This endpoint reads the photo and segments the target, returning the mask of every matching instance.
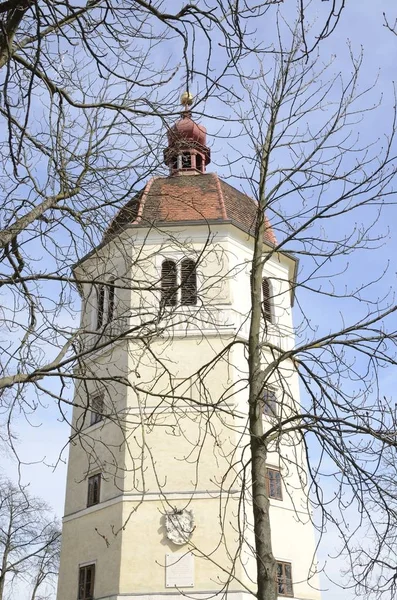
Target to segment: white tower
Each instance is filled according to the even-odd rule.
[[[194,598],[211,598],[224,593],[241,600],[255,590],[255,565],[250,510],[250,485],[247,424],[247,366],[245,352],[249,326],[250,294],[250,268],[257,203],[205,169],[210,160],[205,129],[193,121],[187,108],[170,133],[165,157],[171,176],[154,179],[116,215],[102,244],[75,268],[83,300],[81,345],[89,351],[78,366],[67,482],[58,600],[97,600],[170,599],[184,594]],[[315,544],[305,489],[306,470],[301,445],[291,438],[274,444],[266,474],[270,499],[273,552],[278,563],[278,595],[315,600],[320,597],[313,569]],[[295,262],[292,256],[274,252],[275,239],[269,224],[263,244],[268,253],[263,282],[264,336],[284,350],[294,345],[291,309]],[[298,380],[292,364],[274,372],[264,388],[264,419],[269,427],[299,404]]]

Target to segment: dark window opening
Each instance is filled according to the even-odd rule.
[[[98,504],[100,501],[100,492],[101,478],[101,474],[97,474],[88,478],[87,508],[88,507]]]
[[[181,304],[189,306],[190,305],[197,305],[197,285],[196,266],[194,261],[188,259],[182,260],[181,269]]]
[[[266,416],[270,416],[274,417],[277,416],[277,409],[278,407],[276,394],[274,390],[270,388],[265,387],[263,395],[263,414]]]
[[[105,290],[103,285],[99,285],[97,289],[97,320],[96,329],[100,329],[102,327],[104,318],[104,306],[105,294]]]
[[[96,565],[93,564],[80,567],[79,572],[79,583],[78,600],[93,600],[94,594],[95,567]]]
[[[277,562],[277,582],[276,580],[277,587],[277,591],[278,595],[287,596],[293,597],[292,574],[291,563]]]
[[[162,265],[161,278],[161,301],[163,306],[175,306],[177,303],[177,271],[176,262],[169,260],[165,260]]]
[[[263,278],[262,283],[262,308],[263,316],[266,322],[272,323],[272,316],[271,293],[271,289],[269,281],[267,278]]]
[[[200,171],[201,173],[203,166],[203,159],[202,155],[198,154],[196,156],[196,169]]]
[[[273,499],[282,500],[282,481],[280,471],[270,468],[266,468],[266,481],[267,493],[268,497]]]
[[[172,158],[171,163],[171,165],[172,169],[177,170],[178,168],[178,157],[174,155]]]
[[[109,281],[108,294],[107,318],[107,323],[112,321],[114,317],[115,299],[115,290],[114,283],[115,285],[115,280]]]
[[[187,168],[191,168],[191,154],[189,153],[183,153],[182,156],[182,168],[186,169]]]
[[[90,402],[91,408],[91,412],[90,425],[92,425],[102,421],[103,417],[104,403],[104,398],[103,394],[98,394],[92,398]]]

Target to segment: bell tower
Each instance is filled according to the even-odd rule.
[[[254,200],[205,169],[211,160],[204,127],[194,121],[190,109],[192,97],[184,94],[182,117],[170,128],[164,158],[170,170],[169,177],[155,177],[119,211],[110,225],[101,245],[77,264],[74,271],[82,298],[80,342],[84,359],[76,367],[76,383],[70,443],[60,571],[57,600],[175,600],[181,596],[203,599],[226,595],[234,600],[249,600],[255,591],[255,562],[251,510],[247,425],[248,373],[245,350],[248,338],[250,306],[250,274],[257,206]],[[302,446],[289,440],[287,444],[276,444],[270,450],[265,477],[270,504],[273,550],[277,563],[277,590],[279,597],[320,600],[314,566],[315,542],[305,490],[306,469]],[[276,238],[267,221],[263,244],[268,257],[263,272],[263,339],[286,351],[295,345],[291,310],[296,266],[294,257],[275,251]],[[263,421],[268,428],[299,406],[299,381],[292,362],[270,376],[263,393]],[[264,349],[264,364],[272,355]]]
[[[184,92],[181,97],[181,103],[184,107],[181,117],[168,132],[168,146],[164,152],[164,161],[168,166],[170,170],[170,175],[195,174],[205,173],[206,167],[210,162],[210,150],[206,144],[206,131],[205,127],[196,123],[192,118],[191,112],[189,108],[193,102],[193,96],[188,92]]]

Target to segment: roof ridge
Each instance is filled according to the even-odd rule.
[[[235,187],[226,181],[220,178],[221,188],[226,185],[234,192],[236,192],[240,194],[250,201],[255,208],[256,212],[260,210],[258,200],[257,200],[243,191]],[[265,211],[264,217],[265,223],[264,237],[274,245],[277,245],[277,239],[270,221]],[[223,196],[223,190],[222,193]]]
[[[244,196],[250,200],[251,202],[255,204],[255,206],[258,206],[258,201],[250,195],[248,194],[244,191],[235,187],[225,180],[221,179],[220,180],[223,185],[226,185]]]
[[[137,224],[141,221],[146,199],[152,185],[155,180],[160,178],[162,177],[157,176],[153,176],[146,184],[142,194],[141,200],[139,203],[138,211],[136,219],[134,220],[132,224]]]
[[[215,172],[211,174],[215,177],[216,183],[216,185],[218,192],[220,203],[222,215],[223,219],[227,219],[227,213],[224,198],[223,192],[221,186],[220,179],[217,173],[216,174]]]

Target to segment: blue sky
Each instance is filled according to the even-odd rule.
[[[362,89],[375,85],[366,100],[370,103],[381,102],[379,107],[365,116],[365,120],[359,126],[361,139],[369,141],[382,138],[390,125],[391,109],[394,103],[392,83],[396,73],[397,39],[384,27],[383,12],[389,13],[392,21],[397,15],[397,9],[393,0],[360,0],[347,0],[347,5],[337,29],[330,38],[321,44],[319,62],[326,62],[334,55],[333,69],[346,77],[350,74],[349,45],[356,56],[363,50],[363,64],[360,83]],[[15,424],[18,438],[16,444],[22,460],[27,463],[22,468],[22,481],[30,484],[31,493],[42,497],[50,503],[58,515],[62,515],[66,472],[65,465],[68,452],[64,450],[70,430],[49,403],[49,409],[40,409],[31,418],[31,424],[24,420]],[[346,265],[345,275],[339,278],[339,285],[359,285],[369,277],[375,279],[377,274],[387,269],[387,274],[374,288],[371,293],[381,297],[395,287],[397,240],[394,225],[396,221],[396,208],[392,205],[384,209],[374,230],[385,238],[379,248],[360,252],[350,257]],[[221,100],[211,100],[201,107],[205,115],[201,119],[208,129],[213,159],[211,170],[217,170],[220,175],[228,175],[227,160],[233,156],[234,139],[230,144],[225,140],[230,131],[235,132],[237,127],[231,123],[221,123],[210,116],[224,115],[229,110]],[[301,292],[300,300],[314,323],[321,329],[326,329],[329,323],[324,320],[325,310],[336,319],[342,310],[346,320],[355,316],[356,307],[349,300],[338,306],[322,298],[314,302],[309,294]],[[327,572],[332,580],[340,582],[340,570],[344,566],[342,561],[328,559],[338,544],[336,532],[330,530],[319,554],[320,563],[327,563]],[[355,595],[323,579],[324,600],[348,600]],[[382,395],[393,397],[395,385],[395,373],[389,369],[381,372],[380,386]],[[351,217],[341,225],[329,223],[327,233],[332,236],[340,227],[348,230],[354,226],[353,219],[365,221],[375,213],[369,213]],[[2,464],[11,477],[15,477],[15,465],[10,455],[4,455]],[[319,19],[330,3],[312,0],[313,16],[317,13]],[[70,326],[78,325],[78,316],[70,318]],[[200,81],[194,81],[191,90],[200,89]],[[242,184],[237,178],[230,181],[238,187]],[[284,9],[288,14],[291,9],[286,0]],[[183,70],[181,66],[180,79],[183,88]],[[259,27],[258,37],[265,32]]]

